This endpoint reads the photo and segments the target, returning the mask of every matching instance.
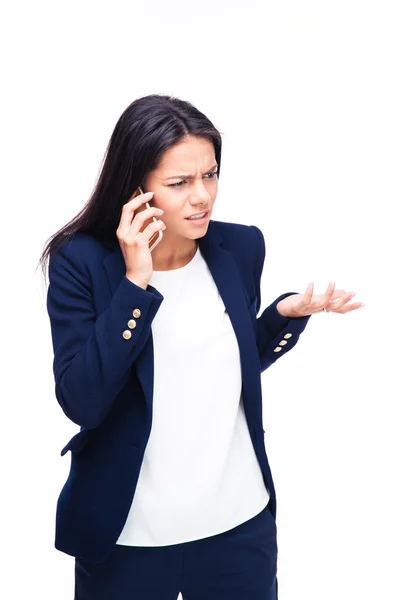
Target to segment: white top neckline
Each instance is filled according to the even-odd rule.
[[[197,260],[200,253],[200,248],[198,244],[196,252],[189,262],[181,267],[174,269],[164,270],[158,271],[160,270],[154,270],[153,268],[153,273],[157,273],[157,275],[169,274],[178,272],[182,272],[184,270],[189,267]]]

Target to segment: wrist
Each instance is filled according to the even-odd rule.
[[[141,280],[135,276],[128,273],[126,273],[125,276],[127,279],[139,287],[140,287],[145,290],[147,289],[148,281]]]
[[[276,309],[281,316],[284,317],[289,318],[293,318],[291,314],[286,310],[285,309],[285,299],[283,299],[276,304]]]

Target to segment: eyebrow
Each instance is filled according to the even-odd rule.
[[[178,178],[193,178],[194,176],[190,174],[181,174],[179,175],[171,176],[167,178],[164,179],[167,180]],[[218,168],[218,164],[216,163],[208,170],[204,174],[208,173],[215,168]]]

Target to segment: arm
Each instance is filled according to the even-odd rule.
[[[289,292],[281,295],[268,306],[257,319],[257,325],[256,336],[262,373],[280,357],[285,354],[295,346],[301,334],[305,328],[311,315],[299,318],[288,318],[281,315],[277,309],[277,304],[284,298],[296,292]],[[259,248],[255,271],[256,293],[256,313],[257,315],[261,305],[260,283],[265,257],[265,243],[263,235],[260,229],[253,225],[251,227],[256,231],[259,242]]]
[[[63,245],[49,262],[49,286],[47,294],[47,308],[50,319],[54,356],[53,367],[56,397],[67,417],[84,428],[96,428],[112,408],[114,400],[129,379],[131,367],[142,349],[151,332],[151,324],[164,297],[149,284],[146,290],[134,283],[124,276],[114,294],[108,308],[96,318],[92,297],[90,276],[78,254],[70,243],[68,255]],[[126,340],[122,335],[128,328],[127,322],[131,319],[136,320],[136,327],[130,331],[132,336]],[[140,310],[140,317],[134,317],[132,313],[135,308]]]

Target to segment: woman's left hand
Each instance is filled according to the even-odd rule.
[[[333,312],[343,314],[360,308],[365,305],[359,302],[347,304],[354,296],[356,292],[347,292],[341,289],[335,290],[335,283],[331,282],[328,286],[327,291],[323,294],[313,294],[314,285],[312,282],[307,286],[305,294],[293,294],[281,300],[277,305],[277,310],[282,316],[290,318],[295,318],[307,316],[316,313],[323,312],[325,307],[327,312]]]

